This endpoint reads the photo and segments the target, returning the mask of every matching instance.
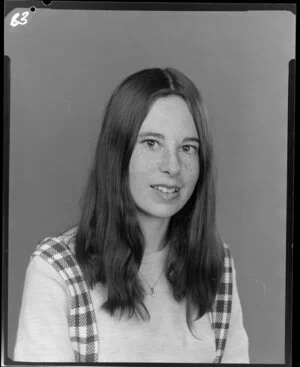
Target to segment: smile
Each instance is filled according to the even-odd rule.
[[[159,191],[165,193],[176,193],[180,190],[179,189],[178,187],[169,187],[171,188],[164,186],[160,186],[160,185],[158,186],[151,186],[157,191]]]
[[[166,203],[167,202],[169,203],[174,201],[178,199],[180,195],[180,187],[174,186],[156,185],[152,185],[151,187],[154,191],[156,195],[156,197]]]

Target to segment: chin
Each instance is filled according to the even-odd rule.
[[[170,218],[177,213],[180,209],[181,208],[157,208],[155,211],[152,207],[152,210],[141,210],[142,214],[149,217],[156,218],[165,219]]]

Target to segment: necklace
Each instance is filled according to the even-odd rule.
[[[159,276],[153,285],[151,286],[145,277],[141,272],[142,271],[139,271],[145,281],[149,287],[151,292],[151,296],[155,296],[155,292],[154,291],[155,287],[162,275],[164,271],[164,269],[163,269],[160,274]]]

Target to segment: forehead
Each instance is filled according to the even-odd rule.
[[[184,99],[179,96],[173,95],[170,96],[162,97],[156,100],[152,105],[140,129],[140,132],[151,130],[157,130],[162,133],[167,131],[174,132],[181,132],[183,131],[191,133],[197,134],[195,124],[191,113],[187,104]]]

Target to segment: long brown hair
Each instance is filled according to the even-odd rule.
[[[213,159],[213,149],[210,131],[201,95],[192,81],[181,72],[173,68],[154,68],[142,70],[127,77],[114,91],[106,107],[95,154],[94,161],[82,200],[82,212],[76,236],[76,257],[83,270],[89,284],[92,288],[98,281],[107,286],[107,300],[101,307],[113,315],[120,310],[121,318],[126,310],[129,317],[136,315],[145,320],[151,317],[143,301],[145,292],[138,275],[144,252],[144,239],[136,215],[135,205],[129,191],[128,173],[130,160],[141,125],[155,100],[168,95],[180,95],[186,102],[193,117],[200,141],[199,155],[200,175],[192,196],[183,208],[171,218],[167,234],[167,238],[170,245],[165,264],[165,274],[172,288],[174,299],[179,302],[186,297],[186,317],[190,331],[192,324],[192,310],[196,310],[196,319],[210,311],[220,284],[223,271],[224,249],[216,228],[215,209],[215,183]]]

